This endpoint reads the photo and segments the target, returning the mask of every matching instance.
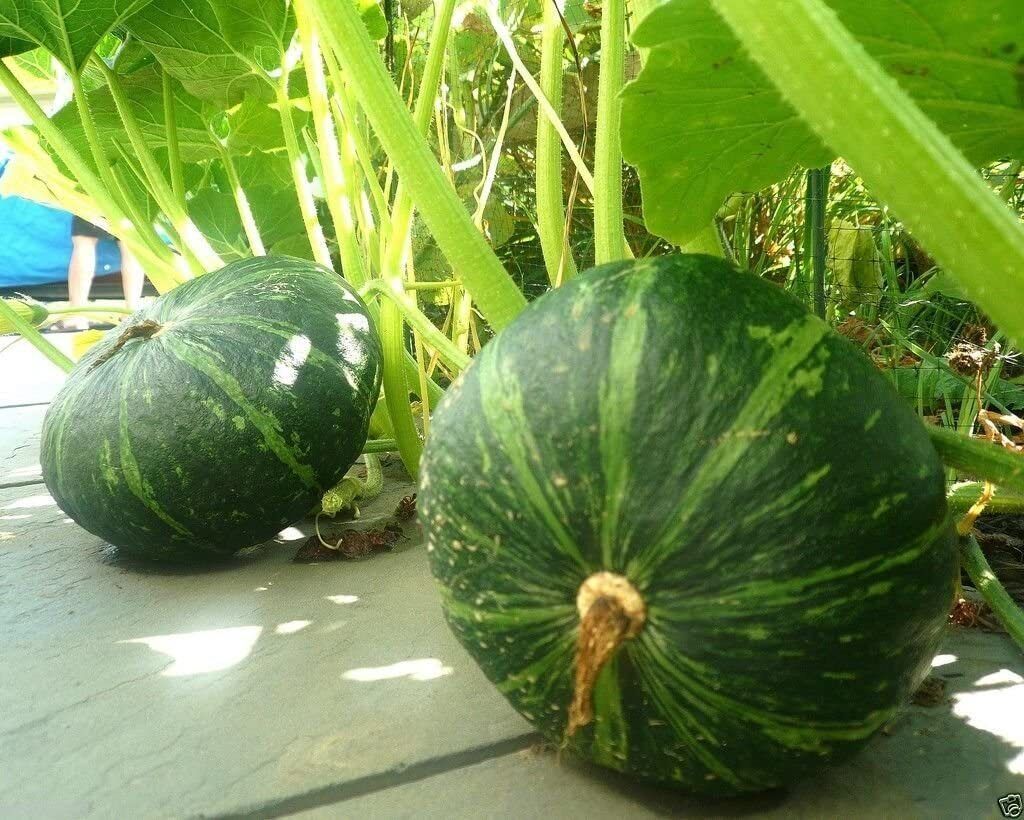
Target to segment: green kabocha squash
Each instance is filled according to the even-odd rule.
[[[675,256],[598,267],[537,300],[483,350],[438,406],[422,462],[419,510],[447,619],[455,634],[514,707],[553,741],[611,769],[699,792],[725,794],[779,787],[858,749],[894,715],[929,669],[952,600],[955,552],[940,463],[918,418],[858,351],[773,285],[706,256]]]
[[[112,330],[77,365],[45,414],[42,438],[42,468],[46,485],[60,507],[81,526],[128,553],[175,561],[210,558],[265,541],[310,510],[325,491],[337,483],[361,452],[380,387],[381,349],[365,305],[341,278],[314,263],[286,257],[263,257],[237,262],[177,287]]]

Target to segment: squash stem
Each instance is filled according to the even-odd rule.
[[[94,55],[93,61],[103,74],[128,138],[142,171],[142,175],[148,186],[149,192],[166,215],[182,244],[182,249],[201,266],[197,273],[215,270],[223,266],[223,261],[213,249],[188,215],[184,204],[179,202],[149,147],[118,75],[98,56]]]
[[[1020,649],[1024,652],[1024,612],[1011,597],[991,569],[976,539],[972,534],[960,540],[960,550],[961,564],[975,586],[997,618]]]
[[[163,105],[168,155],[168,165],[172,190],[175,200],[182,209],[186,207],[184,172],[180,152],[180,145],[174,99],[173,80],[169,72],[161,68],[161,76]]]
[[[581,618],[574,665],[574,693],[569,709],[565,736],[567,740],[594,719],[593,694],[600,673],[625,640],[639,634],[646,619],[646,605],[636,588],[623,576],[608,572],[598,572],[588,577],[580,587],[577,598],[577,608]]]
[[[570,244],[566,241],[562,162],[562,143],[550,119],[539,115],[537,121],[535,168],[537,227],[549,280],[553,287],[574,277],[577,271]],[[556,114],[560,114],[563,97],[563,53],[565,34],[556,0],[545,0],[544,5],[541,44],[540,88],[554,109]]]
[[[398,448],[396,439],[377,439],[367,441],[362,449],[362,454],[381,453],[386,453],[397,452]]]
[[[218,149],[242,225],[253,256],[264,256],[267,252],[246,192],[242,186],[236,165],[230,152],[220,139],[213,135],[214,142]]]
[[[946,465],[976,478],[990,481],[998,487],[1017,492],[1024,492],[1024,455],[1015,453],[987,441],[974,439],[946,428],[928,425],[927,430],[933,444]]]
[[[333,269],[330,254],[318,216],[313,192],[307,175],[305,159],[300,149],[288,89],[288,72],[286,68],[277,87],[277,104],[294,185],[302,219],[315,261],[324,266]]]
[[[813,283],[813,300],[815,313],[821,320],[826,320],[826,296],[825,291],[827,246],[826,241],[826,213],[828,193],[831,171],[830,167],[807,170],[807,189],[806,200],[808,244]]]
[[[297,23],[309,93],[309,98],[321,161],[322,175],[328,207],[337,237],[343,277],[358,286],[368,279],[358,243],[356,239],[354,209],[358,204],[350,201],[341,155],[341,150],[328,102],[329,97],[323,59],[312,13],[307,6],[306,0],[297,0],[293,5]]]
[[[957,486],[952,489],[947,497],[951,513],[958,518],[965,514],[981,496],[984,490],[984,484],[977,482],[968,482]],[[1000,514],[1024,514],[1024,494],[1012,493],[997,493],[988,502],[985,507],[985,513]]]
[[[396,291],[393,285],[381,279],[374,279],[359,290],[360,296],[367,299],[375,295],[383,296],[396,305],[407,323],[422,335],[425,343],[434,349],[444,362],[457,371],[465,370],[471,360],[469,356],[455,346],[408,297],[405,293]]]
[[[620,126],[622,103],[620,93],[623,88],[625,44],[625,0],[603,0],[601,20],[601,45],[594,169],[594,220],[595,264],[605,264],[632,256],[623,234],[622,165]]]
[[[310,0],[318,15],[323,42],[334,54],[386,152],[400,174],[413,200],[441,249],[459,274],[485,317],[497,331],[508,325],[526,304],[525,298],[483,236],[477,230],[458,194],[444,175],[426,140],[418,129],[383,64],[354,5],[347,3],[329,3],[324,0]]]

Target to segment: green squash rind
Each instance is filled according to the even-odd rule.
[[[241,261],[184,284],[139,311],[108,334],[82,358],[47,411],[43,424],[41,461],[45,483],[58,504],[77,523],[125,552],[153,559],[184,561],[216,558],[265,541],[312,509],[324,491],[335,485],[360,454],[381,384],[381,347],[365,306],[349,285],[331,271],[307,261],[285,257],[262,257]],[[124,329],[149,319],[160,323],[162,329],[149,338],[132,339],[110,355]]]
[[[952,599],[956,558],[941,465],[917,417],[856,349],[774,286],[707,256],[679,256],[603,266],[540,298],[486,347],[437,408],[422,463],[419,509],[447,620],[459,639],[514,707],[557,744],[564,740],[578,627],[576,592],[588,575],[605,569],[628,577],[647,602],[647,622],[602,671],[594,691],[595,719],[567,742],[585,758],[641,778],[705,793],[728,794],[779,787],[854,752],[893,716],[930,668]]]

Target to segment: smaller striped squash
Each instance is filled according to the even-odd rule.
[[[930,667],[952,600],[956,558],[940,462],[919,419],[859,351],[772,284],[712,258],[694,254],[602,266],[539,298],[487,346],[438,405],[422,462],[419,510],[448,623],[491,681],[548,738],[599,764],[648,780],[703,793],[733,794],[779,787],[853,753],[892,718]]]
[[[47,411],[43,424],[41,461],[46,485],[60,507],[78,524],[128,553],[159,560],[190,561],[215,558],[267,540],[312,509],[324,492],[336,484],[360,454],[380,388],[381,347],[365,306],[349,285],[331,271],[307,261],[285,257],[262,257],[236,262],[180,286],[139,311],[109,333],[81,359]]]

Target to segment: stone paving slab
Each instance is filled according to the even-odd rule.
[[[38,481],[38,432],[47,400],[59,389],[62,374],[23,343],[0,355],[0,818],[79,817],[282,816],[297,812],[316,817],[572,818],[761,816],[772,817],[998,817],[997,796],[1024,790],[1024,660],[1004,636],[954,630],[934,670],[947,680],[949,700],[935,709],[913,708],[856,760],[788,793],[713,804],[629,783],[619,776],[536,751],[517,753],[537,738],[486,681],[444,627],[433,585],[413,528],[395,551],[361,562],[297,566],[290,559],[304,534],[295,528],[260,553],[210,571],[173,571],[119,561],[101,542],[66,519]],[[354,527],[380,526],[411,486],[393,479]],[[70,334],[55,338],[68,348]]]
[[[11,336],[0,336],[0,408],[21,405],[49,402],[64,382],[65,374],[25,340]],[[45,337],[66,354],[70,354],[74,333],[48,333]]]
[[[531,730],[486,681],[443,624],[436,592],[413,528],[395,550],[363,561],[308,565],[290,562],[299,541],[274,544],[259,555],[205,572],[172,571],[120,562],[95,538],[65,519],[41,486],[0,490],[0,817],[173,817],[243,811],[304,794],[334,793],[344,783],[397,772],[446,755],[474,759],[529,743]],[[365,510],[358,526],[381,526],[411,487],[392,481],[383,495]]]
[[[946,701],[934,707],[911,707],[856,758],[788,791],[730,800],[697,799],[671,790],[640,786],[619,775],[563,757],[537,747],[296,814],[306,820],[336,818],[515,818],[521,820],[652,818],[662,817],[721,818],[743,816],[816,820],[823,818],[999,818],[998,797],[1024,791],[1024,659],[1005,636],[951,629],[933,673],[946,681]]]
[[[39,463],[40,432],[47,405],[28,405],[30,406],[0,408],[0,488],[14,484],[42,481]]]

